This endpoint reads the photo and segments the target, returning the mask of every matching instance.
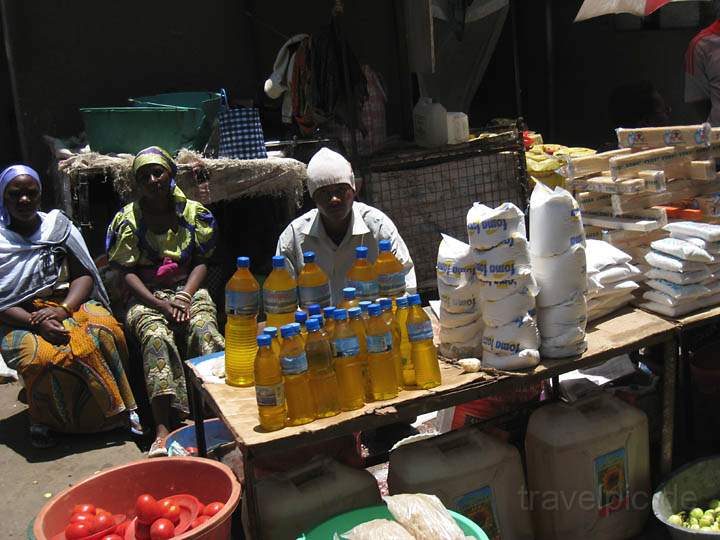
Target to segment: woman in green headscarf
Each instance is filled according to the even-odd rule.
[[[175,182],[176,165],[169,153],[158,147],[150,147],[138,153],[133,162],[136,200],[117,213],[108,230],[106,246],[110,263],[121,268],[130,296],[127,306],[126,323],[141,344],[146,382],[156,428],[156,439],[149,452],[150,457],[167,454],[160,443],[176,422],[189,413],[188,400],[182,358],[207,354],[224,349],[224,339],[218,330],[216,307],[207,290],[202,287],[207,271],[207,261],[215,248],[217,232],[214,217],[201,203],[187,199]],[[185,355],[178,350],[179,344]]]

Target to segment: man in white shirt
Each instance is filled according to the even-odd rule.
[[[695,36],[689,45],[686,53],[685,102],[692,104],[696,110],[699,120],[710,122],[713,127],[720,126],[720,0],[713,0],[713,7],[717,20]]]
[[[329,278],[333,305],[342,301],[342,289],[345,285],[347,274],[355,261],[355,247],[362,246],[368,247],[368,260],[372,263],[377,258],[379,240],[391,240],[391,250],[404,267],[406,288],[410,292],[416,292],[416,278],[413,263],[406,245],[391,219],[378,209],[355,201],[355,179],[350,163],[341,155],[327,148],[322,148],[311,159],[307,168],[307,185],[309,193],[317,207],[292,221],[279,237],[276,254],[286,257],[289,269],[296,277],[304,267],[303,252],[312,250],[316,255],[316,262]]]

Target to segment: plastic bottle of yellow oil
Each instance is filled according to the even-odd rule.
[[[406,288],[404,267],[392,252],[390,240],[381,240],[378,245],[379,249],[378,256],[374,265],[374,269],[377,275],[380,296],[394,299],[404,295]]]
[[[357,409],[363,406],[365,393],[365,378],[363,372],[363,362],[360,356],[360,348],[358,336],[348,320],[346,309],[335,310],[336,326],[333,339],[335,355],[335,371],[337,376],[340,393],[340,407],[346,411]]]
[[[400,352],[402,367],[402,382],[403,388],[408,389],[415,387],[416,383],[414,366],[412,362],[411,351],[411,346],[409,340],[407,328],[407,320],[409,313],[409,306],[407,297],[398,297],[396,301],[397,310],[395,316],[401,334],[400,341]]]
[[[306,353],[299,336],[299,326],[296,322],[282,327],[281,332],[283,339],[280,360],[284,378],[284,384],[287,412],[286,426],[294,426],[312,422],[316,416],[315,402],[311,386]]]
[[[321,306],[329,306],[331,302],[331,292],[328,278],[321,268],[316,263],[316,254],[310,250],[303,253],[304,265],[297,279],[300,307],[305,310],[312,304],[317,304]]]
[[[308,334],[305,347],[307,357],[311,388],[315,399],[317,418],[336,416],[340,411],[338,382],[333,364],[332,350],[329,343],[324,337],[320,330],[320,321],[314,318],[307,321]]]
[[[411,358],[414,367],[417,387],[424,389],[432,388],[441,385],[441,377],[437,353],[433,340],[432,324],[427,315],[422,309],[420,295],[415,294],[408,297],[410,308],[406,324],[411,348]]]
[[[269,335],[272,340],[272,344],[271,344],[273,351],[279,359],[280,355],[281,343],[278,334],[278,328],[271,326],[266,326],[263,330],[263,334]]]
[[[272,338],[267,334],[263,334],[257,337],[258,350],[254,365],[255,379],[255,390],[261,427],[266,431],[274,431],[285,427],[286,413],[283,378],[279,359],[272,349]]]
[[[353,287],[345,287],[342,291],[343,296],[343,300],[339,307],[347,310],[358,306],[359,302],[356,296],[356,289]]]
[[[334,314],[336,307],[334,306],[328,306],[323,309],[324,325],[324,329],[328,336],[332,339],[334,332],[335,321]]]
[[[362,311],[360,307],[356,307],[348,310],[348,315],[351,327],[358,337],[360,352],[359,356],[362,362],[363,368],[363,373],[365,392],[365,399],[366,403],[373,401],[372,386],[371,388],[368,363],[367,358],[367,348],[366,337],[365,322],[362,318]]]
[[[273,256],[272,261],[273,270],[263,284],[263,299],[266,321],[269,326],[281,327],[294,322],[294,314],[297,309],[297,283],[287,270],[284,256]]]
[[[259,286],[257,281],[249,271],[250,261],[249,257],[237,257],[237,270],[227,283],[225,291],[225,306],[227,317],[227,321],[225,329],[226,343],[225,357],[226,383],[235,386],[252,386],[254,382],[254,365],[257,348],[257,317],[259,306]]]
[[[392,356],[392,333],[383,319],[380,304],[370,304],[369,309],[369,319],[367,323],[366,336],[367,350],[369,371],[373,396],[374,400],[384,400],[393,398],[398,395],[398,380],[395,365]]]
[[[295,322],[300,325],[300,337],[305,345],[307,338],[307,334],[306,323],[308,318],[308,314],[305,311],[299,310],[295,312]]]
[[[381,307],[383,319],[386,323],[391,332],[392,338],[391,350],[396,373],[400,388],[402,388],[402,363],[400,347],[400,340],[401,338],[400,329],[392,310],[393,304],[392,300],[388,298],[380,298],[377,302]]]
[[[360,301],[359,304],[360,309],[361,307],[362,318],[365,324],[366,324],[367,319],[369,318],[368,311],[369,305],[373,303],[374,302],[368,301]]]
[[[311,304],[307,306],[308,317],[309,316],[310,317],[314,315],[322,315],[322,307],[318,304]]]
[[[371,301],[378,297],[379,293],[379,288],[377,279],[377,275],[373,266],[368,260],[368,248],[365,246],[360,246],[355,248],[356,257],[353,265],[347,275],[347,286],[355,288],[358,300],[367,300]]]

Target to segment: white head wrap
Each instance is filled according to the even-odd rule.
[[[307,167],[307,185],[311,198],[317,189],[327,186],[339,184],[346,184],[350,186],[355,190],[355,183],[354,176],[351,165],[342,155],[327,148],[322,148],[312,157]]]

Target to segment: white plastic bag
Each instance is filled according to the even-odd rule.
[[[693,237],[700,238],[709,242],[720,242],[720,225],[689,221],[670,223],[663,227],[662,229],[672,234],[678,233]]]
[[[694,299],[709,294],[710,290],[705,285],[699,284],[680,285],[663,280],[647,280],[646,285],[650,287],[666,294],[677,300],[685,300]]]
[[[590,293],[604,288],[609,285],[619,282],[631,280],[636,281],[642,279],[643,275],[639,268],[629,263],[625,263],[617,266],[609,266],[594,274],[588,274],[588,292]]]
[[[586,244],[587,271],[588,275],[592,275],[610,266],[616,266],[631,262],[632,257],[626,253],[607,242],[599,240],[589,239]]]
[[[656,251],[670,255],[683,260],[707,263],[711,263],[715,262],[714,258],[704,249],[690,242],[675,238],[664,238],[659,240],[654,241],[649,245]]]
[[[438,281],[438,291],[442,307],[447,311],[453,313],[476,313],[479,306],[478,300],[479,294],[479,284],[472,282],[462,286],[454,287],[445,284],[441,281]]]
[[[447,311],[443,306],[442,300],[439,316],[439,322],[441,327],[450,328],[456,328],[466,326],[475,322],[480,318],[479,312],[459,313],[454,313]]]
[[[425,494],[399,494],[391,496],[387,496],[383,498],[395,520],[399,522],[416,540],[466,540],[465,535],[441,502],[436,496]]]
[[[509,323],[514,320],[522,317],[535,308],[535,298],[527,288],[524,292],[510,295],[498,301],[492,301],[482,300],[481,305],[482,317],[485,324],[491,327],[498,327]]]
[[[655,251],[650,251],[645,257],[645,261],[652,266],[658,268],[675,272],[694,272],[706,268],[705,263],[690,261],[685,261],[669,255]]]
[[[467,227],[469,244],[474,248],[481,250],[487,250],[499,244],[503,241],[514,235],[526,237],[524,214],[518,207],[511,203],[506,202],[494,209],[475,202],[467,215]]]
[[[554,191],[544,184],[537,182],[534,188],[530,200],[530,250],[535,254],[546,257],[563,253],[576,244],[585,244],[585,237],[578,204],[568,191],[560,187],[556,187]]]
[[[537,308],[537,323],[541,339],[558,337],[570,331],[574,328],[580,328],[585,331],[587,320],[587,304],[584,295],[578,293],[571,301],[561,304],[544,308]]]
[[[484,351],[500,356],[505,355],[516,355],[526,349],[537,349],[539,344],[539,334],[537,329],[537,325],[533,317],[529,315],[525,316],[506,325],[496,328],[486,327],[483,336],[482,342]]]
[[[586,259],[585,248],[578,243],[561,255],[549,257],[541,257],[531,254],[533,273],[540,288],[536,301],[538,307],[545,307],[565,303],[578,292],[585,292],[587,288],[586,265]]]
[[[441,355],[447,358],[454,359],[458,359],[472,357],[482,357],[482,335],[480,332],[473,341],[464,343],[439,343],[438,348]]]
[[[478,337],[482,336],[484,326],[481,318],[463,327],[449,328],[441,326],[439,332],[439,339],[441,343],[450,343],[463,344],[477,341]]]
[[[512,355],[499,355],[492,353],[484,352],[482,360],[482,366],[502,370],[518,370],[530,368],[536,366],[540,361],[540,352],[536,349],[525,349],[518,354]]]
[[[401,525],[397,522],[385,519],[376,519],[358,525],[349,531],[341,535],[341,538],[348,540],[414,540],[414,537]]]
[[[484,251],[476,251],[477,260],[476,269],[476,278],[485,281],[502,281],[530,273],[531,269],[527,241],[523,236],[510,236],[495,247]]]
[[[646,273],[647,278],[652,279],[659,279],[680,285],[699,283],[704,281],[711,276],[710,271],[706,268],[693,272],[675,272],[652,267]]]
[[[689,242],[705,250],[712,255],[716,255],[720,254],[720,242],[711,242],[695,237],[681,233],[673,232],[670,233],[670,237],[688,241]]]
[[[479,298],[484,301],[499,301],[507,297],[512,294],[529,294],[536,296],[539,290],[533,274],[524,274],[512,279],[497,282],[477,280]]]
[[[630,294],[621,294],[617,295],[613,295],[596,300],[588,300],[588,322],[590,322],[605,316],[627,305],[635,299],[634,295]]]
[[[558,336],[550,338],[542,337],[541,335],[541,350],[548,347],[555,348],[564,347],[577,344],[585,340],[586,335],[585,330],[579,327],[573,327],[566,332]]]
[[[643,293],[642,298],[649,301],[673,307],[681,305],[685,303],[693,302],[696,298],[692,298],[683,300],[678,299],[658,290],[650,289]]]
[[[630,293],[640,287],[637,282],[630,280],[607,284],[604,288],[594,290],[588,297],[597,298],[610,295],[624,293]]]
[[[684,302],[677,306],[672,307],[654,302],[645,302],[639,305],[644,309],[662,314],[671,317],[679,317],[702,308],[718,304],[720,303],[720,294],[694,300],[689,302]]]
[[[5,363],[4,359],[0,353],[0,382],[3,378],[7,378],[16,381],[18,380],[18,375],[16,370],[12,369]]]
[[[467,244],[447,235],[442,234],[442,240],[439,246],[437,259],[436,270],[438,281],[442,281],[444,284],[455,287],[463,285],[474,280],[475,268],[477,261],[476,252]]]
[[[588,348],[587,339],[570,345],[554,347],[545,345],[541,345],[540,351],[543,357],[548,358],[564,358],[578,356],[582,355]]]

